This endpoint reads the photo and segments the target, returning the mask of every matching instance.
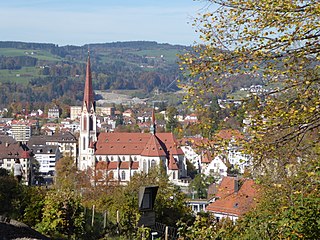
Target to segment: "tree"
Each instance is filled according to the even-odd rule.
[[[119,224],[121,235],[131,239],[132,236],[136,236],[138,231],[137,224],[140,217],[140,213],[138,207],[138,195],[140,186],[158,185],[159,187],[155,204],[156,221],[171,226],[175,226],[178,221],[182,219],[185,221],[191,217],[191,211],[185,204],[185,196],[179,189],[169,182],[168,177],[162,169],[156,167],[147,173],[135,174],[131,179],[127,186],[117,186],[112,193],[106,194],[99,200],[97,205],[99,209],[108,211],[109,213],[108,217],[113,223],[113,227],[116,223],[117,215],[117,210],[119,213]]]
[[[272,238],[287,239],[301,238],[312,239],[319,232],[318,215],[311,212],[319,212],[317,208],[319,196],[318,168],[319,156],[319,126],[320,110],[319,106],[320,54],[320,29],[319,24],[320,2],[313,0],[282,0],[278,1],[268,0],[263,1],[245,0],[208,0],[214,10],[209,8],[195,22],[204,44],[195,46],[194,51],[182,56],[182,66],[189,74],[192,80],[188,87],[187,99],[191,106],[201,112],[206,112],[206,103],[226,86],[231,77],[247,75],[262,79],[264,91],[254,93],[242,99],[242,105],[245,116],[251,123],[248,132],[247,151],[253,158],[253,176],[261,181],[261,203],[252,214],[240,221],[234,236],[225,239],[268,239]],[[210,122],[201,122],[210,130]]]
[[[43,213],[41,222],[36,226],[37,230],[52,237],[60,237],[71,239],[79,239],[84,233],[84,226],[85,222],[84,217],[83,208],[81,204],[80,198],[74,191],[66,189],[62,191],[52,191],[47,194],[44,201]]]
[[[178,123],[177,116],[178,112],[176,108],[172,106],[169,106],[166,111],[167,118],[166,127],[166,131],[169,132],[173,132],[174,129],[178,127]]]
[[[195,176],[195,178],[191,181],[190,186],[191,190],[196,192],[198,198],[202,199],[207,198],[207,192],[209,185],[215,182],[215,180],[213,176],[207,176],[203,174],[200,173]]]
[[[251,133],[254,137],[252,142],[255,143],[255,153],[263,154],[258,145],[270,151],[272,145],[280,145],[293,140],[299,142],[306,134],[319,126],[319,90],[318,92],[320,51],[319,36],[319,27],[316,23],[319,19],[319,2],[314,0],[301,1],[297,0],[266,1],[240,0],[208,0],[217,9],[203,14],[195,22],[199,28],[200,37],[205,43],[194,47],[195,51],[182,56],[182,66],[189,71],[194,83],[189,86],[189,92],[187,99],[200,111],[206,111],[204,105],[212,93],[222,90],[216,88],[215,82],[222,86],[227,84],[229,76],[243,74],[252,75],[262,79],[268,92],[258,95],[253,95],[243,101],[246,108],[256,127]],[[269,141],[264,140],[263,147],[259,141],[265,134],[274,137]]]
[[[63,188],[71,189],[75,189],[77,182],[76,183],[77,175],[77,170],[75,162],[72,156],[65,156],[64,157],[58,160],[56,164],[56,171],[55,186],[59,189],[65,189]]]

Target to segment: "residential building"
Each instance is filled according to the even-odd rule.
[[[28,142],[32,134],[32,128],[30,124],[22,121],[17,121],[19,122],[12,122],[11,127],[11,133],[13,137],[16,141],[24,143]]]
[[[48,109],[48,118],[51,119],[55,119],[60,117],[60,109],[56,106],[53,107]]]
[[[56,163],[61,157],[60,153],[59,148],[58,146],[42,145],[31,145],[33,146],[29,146],[32,151],[34,155],[34,158],[38,161],[39,165],[39,173],[42,174],[46,175],[50,173],[54,173],[55,171],[55,167]]]
[[[26,145],[22,143],[17,141],[11,137],[6,135],[0,135],[0,167],[12,172],[14,167],[15,159],[19,159],[24,171],[23,180],[22,178],[23,183],[28,183],[31,177],[29,173],[30,165],[30,161],[32,157],[32,153]]]
[[[251,179],[232,177],[224,177],[219,185],[216,193],[212,203],[209,204],[206,209],[209,212],[213,213],[215,217],[219,220],[223,218],[229,218],[233,221],[235,221],[241,216],[249,211],[255,206],[259,191],[257,184]]]
[[[77,155],[77,140],[75,136],[70,132],[60,132],[50,135],[32,136],[28,144],[31,149],[33,145],[34,146],[57,146],[59,149],[59,154],[61,153],[60,157],[65,156],[70,156],[76,159]]]

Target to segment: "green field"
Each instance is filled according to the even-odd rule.
[[[35,58],[39,59],[37,60],[54,61],[59,61],[63,60],[61,58],[46,51],[40,50],[21,49],[7,48],[0,48],[0,55],[11,57],[20,56],[29,56]]]
[[[40,76],[39,73],[39,69],[38,69],[34,67],[23,67],[22,69],[18,70],[10,70],[4,69],[0,70],[0,82],[9,82],[7,81],[19,83],[26,84],[28,83],[30,79]]]

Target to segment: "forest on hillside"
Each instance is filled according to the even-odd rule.
[[[178,59],[177,54],[181,54],[188,51],[188,47],[168,44],[161,44],[154,42],[148,42],[141,41],[137,42],[121,42],[97,44],[93,44],[81,46],[59,46],[54,44],[36,43],[12,42],[0,42],[0,105],[5,106],[13,102],[28,102],[32,103],[43,102],[51,102],[55,99],[67,104],[76,104],[82,101],[87,57],[90,48],[90,56],[94,89],[101,90],[113,90],[124,89],[129,90],[138,89],[143,91],[146,96],[156,89],[165,92],[178,90],[176,79],[181,78],[181,74],[177,63]]]

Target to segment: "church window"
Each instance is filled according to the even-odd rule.
[[[155,167],[156,166],[156,162],[153,158],[151,161],[151,168]]]
[[[86,140],[84,136],[83,141],[83,150],[87,149],[86,148]]]
[[[126,176],[126,175],[125,171],[122,171],[121,174],[121,179],[124,180],[125,180]]]
[[[146,160],[143,160],[143,172],[146,173],[147,173],[147,164]]]
[[[125,156],[124,157],[123,155],[122,160],[125,161]]]

